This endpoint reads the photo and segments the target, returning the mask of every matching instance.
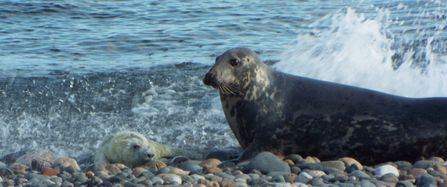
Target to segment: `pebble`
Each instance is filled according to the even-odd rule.
[[[303,159],[300,155],[292,154],[281,159],[270,153],[264,152],[249,161],[236,164],[227,160],[220,160],[211,155],[203,161],[184,159],[178,156],[176,162],[167,159],[159,161],[140,167],[130,169],[120,164],[98,164],[86,165],[82,163],[83,168],[78,168],[76,160],[69,158],[57,159],[51,167],[38,170],[33,170],[25,165],[18,163],[11,163],[0,168],[0,186],[47,186],[51,187],[64,186],[133,186],[202,186],[237,187],[260,186],[294,187],[299,186],[303,187],[310,186],[330,187],[335,186],[345,187],[366,186],[400,187],[405,186],[447,186],[447,164],[442,158],[433,157],[428,160],[415,161],[413,166],[409,161],[402,161],[383,163],[378,163],[375,167],[363,165],[353,158],[345,157],[335,160],[329,160],[321,162],[318,158],[310,157]]]
[[[379,167],[374,171],[375,176],[376,175],[380,175],[381,176],[389,173],[393,174],[397,177],[399,177],[399,172],[396,167],[389,165],[383,165]]]
[[[254,169],[258,169],[261,173],[266,174],[270,172],[276,171],[281,172],[286,172],[290,173],[290,168],[287,163],[284,162],[280,159],[271,153],[269,152],[261,152],[256,156],[243,168],[243,172],[247,173]]]
[[[345,163],[341,161],[337,161],[339,160],[335,161],[326,161],[318,163],[320,165],[328,168],[332,168],[336,169],[340,171],[344,171],[346,168]]]
[[[363,170],[363,165],[361,163],[354,159],[349,157],[345,157],[338,160],[342,161],[344,163],[346,168],[347,168],[354,164],[357,165],[358,169],[359,170]]]
[[[306,172],[302,172],[297,176],[307,178],[308,179],[312,179],[313,177],[309,174]]]
[[[72,158],[66,157],[61,157],[63,158],[59,158],[54,162],[55,164],[58,163],[62,164],[65,167],[71,166],[76,170],[81,170],[81,169],[78,164],[76,160]]]
[[[38,171],[42,171],[44,168],[48,168],[53,165],[56,159],[56,157],[54,153],[48,150],[41,150],[37,151],[33,151],[26,154],[20,157],[16,160],[16,163],[19,163]]]

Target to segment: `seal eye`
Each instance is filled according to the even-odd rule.
[[[230,62],[231,67],[232,66],[236,66],[240,64],[240,61],[237,59],[231,59]]]
[[[133,145],[134,150],[135,149],[139,149],[141,147],[138,145]]]

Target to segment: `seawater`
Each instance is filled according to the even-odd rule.
[[[447,97],[446,3],[442,1],[387,1],[383,0],[302,2],[298,1],[163,1],[82,1],[0,1],[0,157],[22,150],[50,149],[60,157],[65,156],[77,158],[84,164],[90,163],[92,156],[105,135],[116,131],[129,130],[138,131],[153,140],[173,146],[205,152],[213,148],[240,151],[238,143],[227,124],[220,105],[217,91],[203,85],[202,78],[214,62],[216,56],[233,47],[247,47],[256,51],[263,60],[277,69],[292,74],[357,86],[408,97]]]

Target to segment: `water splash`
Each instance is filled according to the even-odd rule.
[[[323,18],[309,26],[314,27],[327,24],[329,28],[315,33],[298,35],[296,43],[293,47],[282,54],[281,61],[274,66],[282,71],[293,74],[318,79],[362,87],[408,97],[426,97],[447,96],[447,65],[445,64],[447,55],[435,52],[434,40],[435,36],[419,38],[419,40],[427,40],[410,48],[404,45],[396,45],[395,39],[390,39],[387,35],[393,34],[386,26],[391,25],[390,14],[388,10],[378,9],[376,18],[367,18],[362,14],[358,14],[352,9],[348,8],[346,12],[340,12]],[[423,53],[425,58],[423,64],[415,58],[415,53]],[[396,63],[396,59],[400,59],[401,63]],[[425,43],[423,47],[419,46]]]

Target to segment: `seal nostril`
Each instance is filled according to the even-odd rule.
[[[210,85],[212,84],[212,80],[214,76],[214,74],[210,72],[208,72],[205,76],[203,80],[203,83],[206,85]]]
[[[147,157],[151,158],[155,156],[154,155],[153,153],[147,153]]]

